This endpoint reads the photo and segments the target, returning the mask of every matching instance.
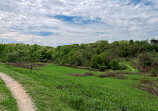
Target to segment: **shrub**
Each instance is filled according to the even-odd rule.
[[[103,71],[107,69],[107,66],[100,66],[99,69],[101,71]]]
[[[99,55],[94,55],[93,57],[92,55],[91,64],[92,68],[98,68],[100,64],[101,65],[103,62],[103,58]]]
[[[148,61],[144,61],[144,65],[147,66],[151,66],[152,62],[151,60],[146,60]]]
[[[146,66],[151,66],[152,61],[150,56],[148,54],[144,53],[145,54],[141,54],[139,57],[139,66],[143,67],[144,69],[145,67]]]
[[[115,70],[119,70],[120,68],[119,62],[116,60],[114,60],[110,63],[111,69],[115,71]]]
[[[100,64],[102,65],[98,65],[98,66],[101,72],[102,71],[103,71],[107,69],[109,67],[105,66],[105,63]]]

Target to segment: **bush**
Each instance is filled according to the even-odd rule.
[[[147,66],[151,66],[152,62],[151,60],[146,60],[148,61],[144,61],[144,65]]]
[[[99,55],[94,55],[93,57],[92,55],[91,64],[92,68],[98,68],[100,64],[101,65],[103,62],[103,58]]]
[[[102,71],[103,71],[107,69],[109,67],[105,66],[105,63],[101,63],[103,64],[98,66],[101,72]]]
[[[146,66],[151,66],[152,62],[151,58],[148,54],[144,53],[143,55],[142,53],[139,57],[139,66],[143,67],[144,69],[145,67]]]
[[[114,60],[110,63],[111,69],[115,71],[115,70],[119,70],[120,68],[119,62],[116,60]]]

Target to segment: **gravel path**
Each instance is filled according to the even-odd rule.
[[[37,110],[35,108],[32,100],[28,95],[24,89],[19,82],[13,79],[9,76],[3,73],[0,73],[0,76],[5,83],[6,85],[9,89],[14,97],[17,101],[18,106],[19,110],[20,111],[33,111]]]

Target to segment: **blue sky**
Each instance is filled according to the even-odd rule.
[[[46,46],[55,46],[68,44],[81,43],[87,43],[94,42],[98,40],[107,40],[110,42],[124,40],[131,40],[129,39],[138,40],[142,40],[154,38],[158,38],[158,0],[13,0],[0,0],[0,40],[2,40],[6,43],[20,43],[33,44],[35,43]]]

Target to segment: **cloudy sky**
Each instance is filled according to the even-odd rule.
[[[110,42],[122,40],[131,40],[129,39],[138,40],[142,40],[154,38],[158,38],[158,0],[0,0],[0,41],[4,41],[6,43],[19,43],[34,44],[34,43],[46,46],[55,46],[68,44],[79,43],[87,43],[94,42],[98,40],[107,40]]]

